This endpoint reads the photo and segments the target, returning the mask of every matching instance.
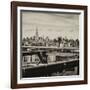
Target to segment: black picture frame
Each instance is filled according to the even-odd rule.
[[[11,88],[25,88],[38,87],[42,87],[53,86],[57,86],[72,85],[76,85],[85,84],[89,83],[87,81],[87,72],[88,74],[87,69],[87,32],[88,34],[87,29],[87,6],[79,5],[75,5],[59,4],[43,3],[38,3],[28,2],[24,2],[12,1],[11,4]],[[84,30],[83,34],[84,32],[84,38],[83,36],[84,44],[83,42],[84,48],[83,46],[84,52],[84,73],[83,71],[84,79],[82,80],[68,81],[64,81],[60,82],[62,81],[52,82],[36,83],[30,83],[18,84],[17,81],[18,81],[17,78],[18,80],[17,75],[17,19],[18,21],[17,16],[17,8],[20,7],[34,7],[41,8],[45,8],[50,9],[48,8],[57,9],[64,9],[79,10],[84,11],[84,18],[83,16],[84,21],[83,24]]]

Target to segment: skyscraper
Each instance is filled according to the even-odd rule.
[[[36,28],[36,32],[35,37],[36,43],[39,39],[38,28]]]

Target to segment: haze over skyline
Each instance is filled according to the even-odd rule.
[[[42,37],[47,37],[47,36],[51,39],[53,39],[61,36],[62,37],[66,37],[70,39],[79,39],[79,14],[74,14],[58,13],[52,13],[36,12],[28,12],[24,11],[26,12],[22,12],[22,38],[25,37],[30,37],[35,36],[36,30],[37,28],[38,30],[39,36]]]

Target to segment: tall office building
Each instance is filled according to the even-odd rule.
[[[35,37],[36,43],[39,39],[38,28],[36,28],[36,32]]]

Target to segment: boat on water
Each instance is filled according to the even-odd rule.
[[[60,72],[59,74],[64,70],[68,69],[69,70],[70,70],[75,67],[78,67],[77,70],[77,74],[79,71],[78,72],[79,65],[79,50],[77,49],[63,48],[65,49],[53,49],[55,50],[51,49],[52,50],[48,49],[43,49],[39,48],[41,49],[36,49],[32,50],[32,49],[25,51],[22,52],[22,57],[23,55],[22,62],[22,68],[23,76],[26,77],[31,77],[46,76],[51,76],[52,73],[54,73],[54,74],[58,72]]]

